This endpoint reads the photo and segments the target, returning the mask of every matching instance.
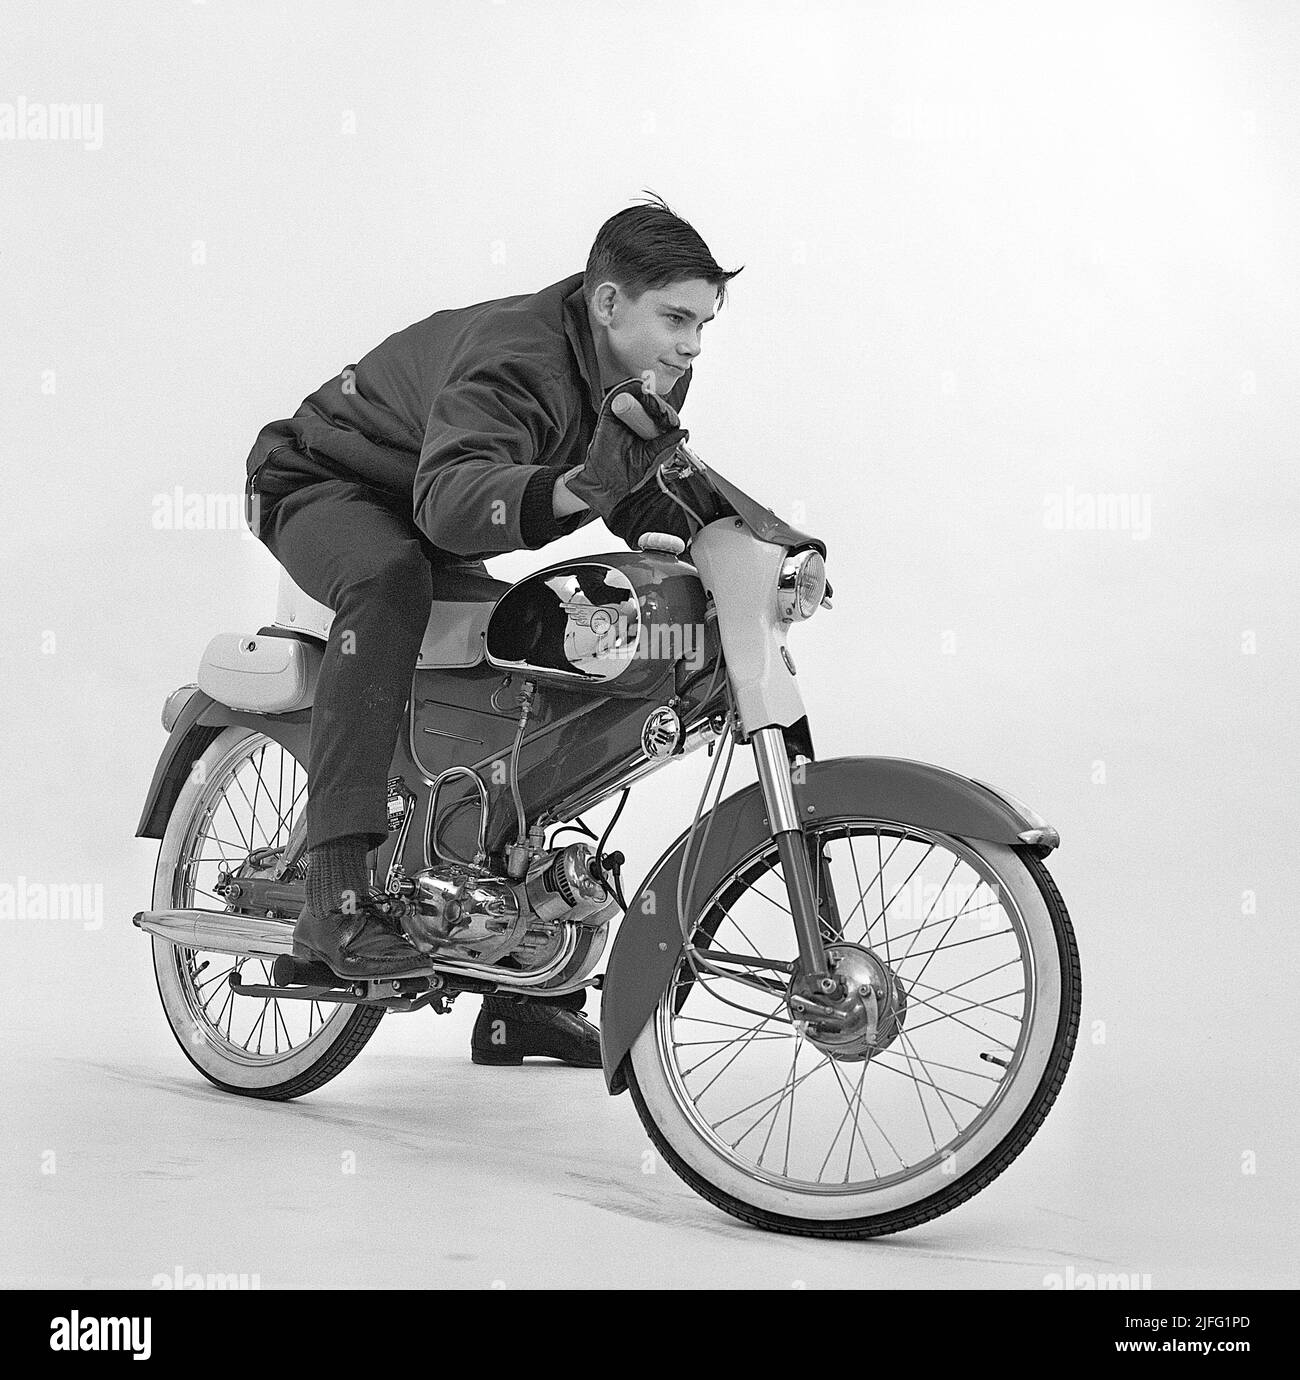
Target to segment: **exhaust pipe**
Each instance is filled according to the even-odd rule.
[[[177,946],[239,956],[271,959],[292,953],[293,920],[270,918],[196,909],[141,911],[132,918],[136,926]]]

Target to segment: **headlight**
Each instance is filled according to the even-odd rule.
[[[826,587],[825,565],[822,556],[816,550],[808,550],[786,558],[778,579],[777,596],[781,620],[788,622],[805,620],[813,614],[821,603]]]
[[[198,689],[197,684],[187,684],[176,689],[167,696],[162,710],[162,723],[165,730],[170,733],[180,714],[191,697]]]

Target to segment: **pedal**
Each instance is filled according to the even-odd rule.
[[[346,985],[345,980],[341,979],[325,964],[316,960],[299,959],[287,954],[281,954],[273,961],[272,974],[274,984],[279,987],[302,986],[333,988]]]

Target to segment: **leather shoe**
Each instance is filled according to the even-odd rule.
[[[574,1008],[581,1006],[585,991],[552,1000],[496,995],[486,996],[474,1027],[471,1044],[471,1061],[484,1065],[518,1065],[528,1056],[550,1057],[574,1067],[597,1068],[602,1066],[599,1030]]]
[[[372,890],[361,897],[353,909],[336,908],[320,914],[305,906],[293,930],[293,957],[321,961],[343,979],[395,979],[430,971],[431,963],[400,932],[400,915],[405,904]]]

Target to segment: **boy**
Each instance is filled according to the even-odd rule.
[[[684,531],[684,516],[653,484],[654,471],[686,435],[678,419],[702,336],[736,271],[722,270],[694,229],[656,198],[618,213],[601,226],[584,271],[539,291],[439,312],[391,336],[304,401],[292,418],[264,426],[246,463],[260,537],[303,590],[335,611],[316,688],[309,751],[307,904],[294,929],[295,954],[323,961],[342,978],[401,976],[423,965],[422,956],[384,921],[384,897],[367,889],[366,853],[387,838],[386,781],[439,571],[517,549],[536,549],[600,517],[632,547],[644,530]],[[592,1068],[600,1065],[598,1033],[580,1014],[583,993],[556,1000],[486,997],[471,1042],[475,1063],[518,1063],[525,1054],[540,1053]],[[607,403],[624,388],[637,394],[660,433],[643,441],[617,420]]]

